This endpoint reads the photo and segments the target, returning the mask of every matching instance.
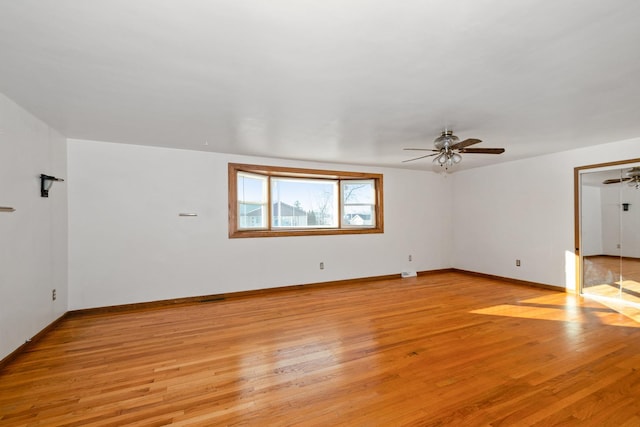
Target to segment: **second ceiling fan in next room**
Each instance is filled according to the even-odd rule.
[[[615,179],[608,179],[602,182],[603,184],[626,183],[630,186],[636,189],[640,189],[640,167],[633,167],[623,172],[623,177]]]

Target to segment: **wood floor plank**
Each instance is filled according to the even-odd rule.
[[[394,279],[320,287],[305,287],[247,297],[107,313],[69,315],[0,372],[0,426],[52,426],[255,425],[259,426],[414,425],[517,426],[536,425],[639,425],[640,371],[640,324],[606,306],[565,293],[517,285],[455,271],[408,279]]]

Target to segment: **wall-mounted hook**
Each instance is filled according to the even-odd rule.
[[[48,175],[42,174],[40,175],[41,185],[41,197],[48,197],[48,193],[54,181],[58,181],[61,182],[65,180],[63,179]]]

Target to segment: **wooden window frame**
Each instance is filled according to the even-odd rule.
[[[229,238],[281,237],[298,236],[361,234],[384,233],[383,194],[383,174],[358,172],[323,170],[247,164],[228,163],[228,186]],[[375,225],[371,227],[342,227],[342,202],[341,185],[338,185],[339,196],[338,219],[338,228],[275,229],[258,230],[254,229],[238,229],[237,172],[243,172],[271,177],[326,179],[343,181],[348,180],[375,180],[375,196],[376,202]],[[269,195],[267,204],[269,208],[268,220],[270,228],[272,203]]]

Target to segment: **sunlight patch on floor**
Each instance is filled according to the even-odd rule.
[[[519,318],[541,320],[547,320],[578,323],[584,323],[593,322],[595,317],[600,324],[615,326],[640,327],[640,309],[628,307],[623,312],[619,307],[615,307],[610,302],[606,304],[602,301],[587,300],[568,294],[561,294],[534,298],[520,301],[516,304],[503,304],[471,311],[471,313],[478,314]],[[628,317],[636,322],[629,321]]]
[[[636,322],[640,322],[640,283],[633,280],[623,280],[609,284],[605,283],[585,288],[584,292],[584,296],[600,303],[630,318]]]
[[[586,298],[589,298],[605,306],[610,308],[640,324],[640,307],[637,306],[637,304],[631,304],[627,302],[621,302],[618,297],[613,298],[601,296],[591,295],[585,295]]]

